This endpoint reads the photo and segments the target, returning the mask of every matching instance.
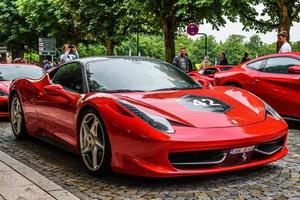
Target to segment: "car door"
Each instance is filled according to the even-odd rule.
[[[76,145],[75,114],[77,108],[77,104],[84,90],[82,71],[83,70],[81,64],[78,62],[74,62],[65,64],[58,69],[55,74],[50,85],[47,85],[36,100],[36,105],[38,117],[40,121],[40,128],[43,135],[48,137],[73,146]]]
[[[290,74],[288,68],[295,65],[300,66],[300,60],[292,57],[282,56],[280,57],[276,57],[268,58],[262,71],[256,74],[254,79],[254,83],[256,88],[255,93],[263,99],[278,111],[282,115],[300,118],[300,109],[298,109],[300,106],[299,96],[300,96],[300,74]]]

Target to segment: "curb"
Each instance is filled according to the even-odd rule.
[[[10,167],[33,183],[46,192],[51,196],[56,199],[59,200],[61,199],[66,200],[79,200],[79,198],[74,195],[52,181],[20,162],[16,160],[2,151],[0,151],[0,161],[1,161]],[[0,198],[1,200],[1,195]]]

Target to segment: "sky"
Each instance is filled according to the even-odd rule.
[[[233,22],[227,21],[227,23],[224,27],[220,27],[219,30],[212,30],[212,26],[209,24],[204,24],[199,26],[199,32],[202,32],[207,34],[208,35],[213,35],[219,43],[219,41],[224,41],[232,34],[237,34],[246,36],[246,40],[249,40],[250,37],[256,33],[256,31],[252,30],[251,30],[247,32],[242,30],[243,29],[243,25],[239,22],[231,23]],[[271,43],[276,42],[277,38],[277,31],[272,31],[274,32],[269,32],[265,34],[258,34],[261,38],[263,42],[268,44]],[[290,41],[299,41],[300,39],[300,23],[295,23],[292,28],[291,26],[290,35]]]
[[[227,20],[227,24],[223,27],[219,27],[219,31],[217,30],[212,30],[212,26],[209,24],[204,24],[199,26],[199,32],[202,32],[207,34],[208,35],[213,35],[219,43],[219,41],[224,41],[230,36],[228,35],[235,34],[244,35],[246,38],[246,40],[250,40],[249,39],[252,35],[256,34],[256,31],[252,30],[248,31],[243,31],[243,26],[240,22],[236,22],[234,23]],[[300,23],[294,23],[290,30],[290,41],[300,41]],[[262,34],[258,33],[258,34],[261,38],[263,42],[269,44],[277,41],[277,31],[272,31],[274,32],[269,32],[265,34]],[[257,19],[261,19],[266,20],[270,19],[270,17],[266,15],[267,16],[261,16],[262,11],[264,8],[263,4],[260,4],[254,7],[257,10],[258,14]]]

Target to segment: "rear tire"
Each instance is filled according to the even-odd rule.
[[[111,160],[111,152],[109,139],[107,134],[100,116],[96,111],[92,109],[88,109],[88,110],[84,112],[80,120],[79,138],[80,150],[80,154],[84,164],[91,174],[103,175],[107,172],[109,172]]]
[[[13,97],[11,98],[10,105],[10,117],[11,125],[13,133],[17,140],[18,139],[23,139],[27,137],[28,135],[26,128],[24,117],[24,115],[20,99],[17,94],[13,94]]]

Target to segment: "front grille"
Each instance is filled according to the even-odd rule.
[[[179,168],[188,168],[193,167],[191,168],[206,167],[216,165],[223,162],[225,159],[227,154],[222,151],[218,150],[213,150],[211,151],[202,151],[186,152],[182,152],[170,153],[168,156],[171,163],[174,167]]]
[[[246,150],[240,153],[234,153],[233,149],[206,150],[204,151],[179,152],[173,152],[168,154],[168,158],[170,162],[175,168],[180,169],[196,169],[217,167],[224,166],[232,166],[245,164],[257,160],[265,159],[272,156],[277,153],[283,148],[285,137],[268,142],[251,146],[249,146],[251,150]]]
[[[274,154],[281,150],[283,147],[284,142],[284,138],[282,138],[269,142],[264,143],[256,146],[255,151],[254,157],[259,158],[273,155]]]
[[[0,112],[6,112],[4,113],[8,112],[8,103],[0,103]]]

